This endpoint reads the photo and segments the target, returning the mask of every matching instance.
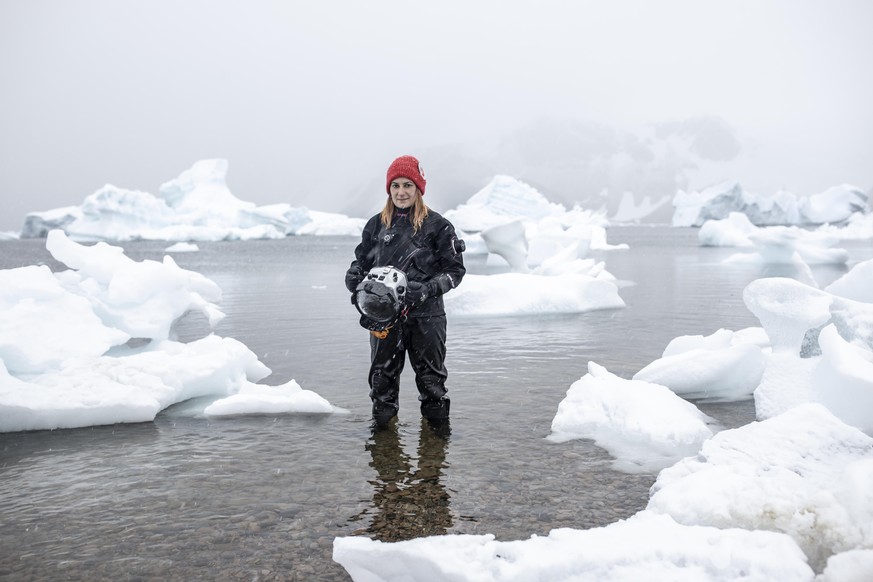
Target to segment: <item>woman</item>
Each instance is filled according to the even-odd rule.
[[[454,228],[450,222],[426,206],[423,200],[426,182],[423,170],[415,156],[401,156],[392,162],[386,176],[387,201],[381,213],[371,217],[363,230],[361,243],[355,248],[355,258],[346,274],[345,280],[348,290],[353,293],[373,267],[393,266],[406,273],[406,316],[384,334],[371,334],[371,365],[368,378],[373,409],[373,418],[377,425],[383,425],[397,414],[399,406],[399,382],[407,354],[415,374],[422,417],[436,421],[448,419],[450,401],[444,384],[448,374],[444,364],[446,348],[446,319],[442,295],[460,284],[465,272],[462,254],[464,244],[457,239]]]

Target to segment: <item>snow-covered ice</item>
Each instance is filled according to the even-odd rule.
[[[821,405],[804,403],[768,420],[721,432],[703,444],[700,452],[661,472],[653,488],[647,509],[669,515],[681,524],[782,532],[791,536],[805,552],[814,567],[819,568],[831,554],[873,546],[873,438],[843,423]]]
[[[635,374],[633,379],[666,386],[681,397],[704,401],[733,401],[751,398],[762,377],[766,363],[765,351],[769,351],[766,336],[759,327],[760,333],[752,333],[753,329],[736,332],[722,328],[709,336],[681,336],[673,340],[664,351],[663,357],[650,363]]]
[[[603,214],[575,207],[569,210],[560,204],[550,202],[533,187],[509,176],[498,175],[465,203],[443,214],[475,244],[469,251],[486,251],[499,256],[516,272],[526,272],[528,267],[535,267],[550,257],[572,245],[580,258],[585,258],[590,250],[605,250],[626,249],[627,245],[611,245],[606,242],[606,228],[609,223]]]
[[[117,241],[140,240],[196,241],[239,240],[278,238],[298,234],[321,235],[358,235],[366,220],[333,213],[318,212],[285,204],[258,206],[235,197],[226,185],[228,162],[223,159],[200,160],[176,178],[161,185],[158,196],[146,192],[123,189],[108,184],[86,198],[81,206],[72,206],[27,214],[20,238],[43,237],[52,229],[62,229],[75,241]]]
[[[549,202],[542,194],[528,184],[506,175],[496,175],[486,186],[469,198],[467,202],[442,214],[457,228],[467,232],[478,232],[519,218],[527,222],[537,222],[543,218],[564,216],[567,212],[566,208],[561,204]]]
[[[590,439],[616,457],[613,467],[630,472],[653,472],[671,465],[685,456],[695,454],[705,440],[714,434],[709,425],[715,423],[693,405],[663,386],[639,380],[624,380],[593,362],[588,363],[588,373],[570,387],[553,420],[549,440],[559,442],[582,438]]]
[[[701,226],[708,220],[727,218],[732,211],[746,215],[755,225],[816,225],[842,223],[869,212],[867,196],[861,189],[850,185],[835,186],[823,192],[806,197],[799,197],[790,192],[780,191],[771,196],[756,195],[745,191],[737,181],[727,181],[709,187],[698,192],[678,191],[673,200],[674,212],[671,224],[678,227]]]
[[[629,519],[589,530],[555,529],[546,536],[533,536],[528,540],[498,541],[491,535],[464,535],[423,538],[393,543],[385,543],[362,537],[341,537],[334,540],[333,559],[344,566],[355,582],[510,582],[579,582],[585,580],[601,580],[613,582],[774,582],[811,582],[814,575],[797,545],[788,535],[764,531],[681,525],[668,516],[642,512]]]
[[[504,273],[492,275],[466,274],[462,285],[445,296],[445,309],[449,316],[533,315],[552,313],[576,313],[601,309],[620,308],[626,306],[618,293],[618,285],[601,270],[599,275],[573,273],[551,276],[515,273]]]
[[[626,249],[628,245],[611,245],[606,242],[605,219],[601,215],[576,208],[568,211],[561,205],[551,203],[531,186],[507,176],[496,176],[489,184],[456,209],[446,212],[445,216],[454,222],[469,243],[467,252],[488,252],[487,265],[508,268],[511,272],[486,276],[468,274],[460,287],[445,297],[447,313],[455,316],[530,315],[549,313],[570,313],[624,307],[615,277],[607,271],[605,263],[589,257],[591,251]]]
[[[193,243],[185,242],[178,242],[166,248],[164,252],[196,252],[200,250],[198,245]]]
[[[660,470],[647,508],[629,519],[589,530],[555,529],[546,537],[503,542],[490,535],[437,536],[389,544],[360,537],[338,537],[334,543],[334,560],[343,565],[355,581],[510,580],[797,580],[824,582],[873,579],[873,387],[873,304],[869,303],[872,260],[858,264],[825,290],[783,277],[753,281],[743,293],[748,308],[760,319],[762,327],[674,338],[661,358],[627,381],[590,362],[588,374],[570,387],[553,421],[550,441],[590,438],[614,456],[614,467],[624,471]],[[718,431],[694,405],[676,395],[723,399],[747,398],[753,389],[758,421],[736,429]],[[673,389],[640,378],[653,377]]]
[[[723,581],[736,580],[834,582],[847,572],[863,581],[873,574],[873,438],[843,423],[820,404],[804,404],[774,418],[719,433],[701,443],[700,451],[659,472],[647,508],[626,520],[589,530],[553,529],[548,536],[515,541],[498,541],[491,535],[436,536],[388,544],[362,537],[339,537],[334,540],[334,560],[343,565],[356,582],[374,581],[521,580],[588,580]],[[659,401],[650,411],[650,417],[664,409]],[[608,395],[611,402],[623,396]],[[655,418],[649,425],[661,425]]]
[[[699,242],[704,246],[750,247],[752,252],[735,254],[728,258],[725,262],[755,262],[775,264],[797,264],[801,262],[808,264],[844,264],[848,262],[848,252],[841,248],[832,248],[838,241],[837,237],[818,230],[808,231],[795,226],[790,227],[782,226],[756,227],[743,213],[731,212],[728,217],[720,220],[708,220],[701,227],[698,233]]]
[[[767,278],[754,281],[744,289],[744,300],[747,306],[759,319],[770,339],[773,353],[769,355],[761,381],[754,393],[757,417],[763,419],[777,415],[798,404],[809,401],[823,403],[844,422],[873,433],[873,303],[867,301],[870,297],[870,272],[873,267],[873,259],[856,265],[845,275],[823,290],[787,278]]]
[[[213,328],[223,316],[217,305],[222,293],[216,284],[200,274],[182,269],[167,255],[163,261],[132,261],[120,248],[102,242],[87,247],[72,241],[60,230],[48,232],[46,247],[56,259],[71,268],[54,274],[45,265],[0,270],[0,432],[77,427],[153,420],[158,412],[175,403],[201,396],[219,397],[207,414],[217,415],[293,412],[341,412],[312,391],[303,390],[293,381],[278,387],[255,384],[271,372],[242,342],[212,334],[186,344],[173,340],[173,324],[187,312],[201,313]]]

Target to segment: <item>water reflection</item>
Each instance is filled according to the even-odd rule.
[[[377,478],[370,481],[374,488],[372,505],[349,521],[357,521],[372,515],[369,526],[354,533],[368,535],[374,539],[390,542],[443,534],[454,524],[450,510],[450,496],[442,481],[447,464],[446,456],[450,432],[449,421],[433,422],[422,419],[416,460],[403,450],[396,418],[386,426],[375,431],[365,447],[371,455],[370,466],[376,470]]]

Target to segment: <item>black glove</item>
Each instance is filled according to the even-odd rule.
[[[357,287],[365,278],[365,274],[359,265],[352,265],[347,271],[345,277],[345,284],[349,292],[354,293]]]
[[[406,290],[406,295],[405,295],[407,304],[411,307],[416,307],[424,302],[430,295],[430,289],[428,284],[413,281],[409,281]]]

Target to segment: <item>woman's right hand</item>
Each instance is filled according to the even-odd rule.
[[[365,275],[361,267],[354,263],[347,271],[345,277],[345,284],[349,292],[354,293],[357,287],[364,279]]]

